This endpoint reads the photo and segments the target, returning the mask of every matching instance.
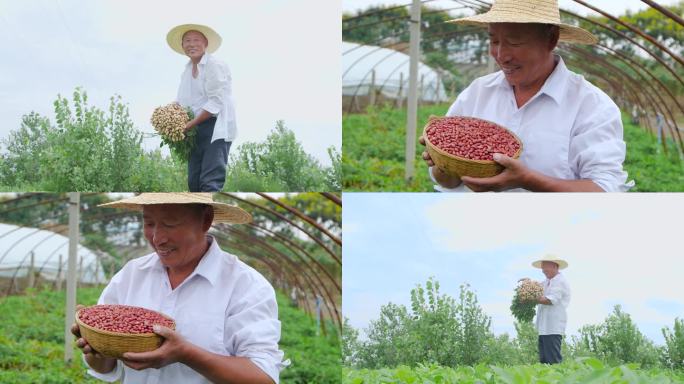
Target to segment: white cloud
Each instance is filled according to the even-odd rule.
[[[0,37],[4,54],[0,69],[5,75],[0,78],[0,100],[0,113],[7,118],[0,128],[0,138],[6,137],[10,130],[18,128],[21,115],[33,111],[53,117],[52,104],[57,94],[70,95],[75,87],[81,85],[86,89],[94,105],[106,109],[110,95],[121,94],[130,107],[131,116],[139,129],[152,134],[149,117],[154,107],[175,99],[180,74],[187,59],[167,48],[165,37],[169,29],[178,24],[191,22],[209,24],[221,34],[224,44],[215,54],[231,66],[238,123],[238,138],[233,148],[246,141],[263,141],[277,120],[283,120],[294,132],[306,151],[325,164],[331,163],[326,150],[330,145],[341,149],[341,89],[339,51],[340,29],[340,7],[312,0],[260,0],[241,3],[212,0],[189,3],[177,0],[140,2],[131,0],[90,2],[83,0],[72,0],[19,2],[0,0]],[[158,148],[159,139],[144,140],[145,149]]]
[[[568,333],[573,334],[583,325],[600,323],[609,315],[615,304],[620,304],[644,333],[658,343],[662,343],[661,327],[671,325],[684,308],[684,282],[681,278],[684,262],[681,256],[681,229],[677,221],[684,216],[684,205],[680,194],[646,194],[522,195],[384,194],[374,199],[383,203],[370,205],[364,196],[345,202],[345,214],[364,224],[364,236],[345,237],[345,261],[348,265],[343,272],[345,299],[355,300],[354,291],[347,295],[347,281],[354,281],[354,290],[390,292],[400,292],[408,299],[411,284],[424,283],[428,275],[435,275],[442,284],[444,293],[457,297],[459,284],[468,282],[477,293],[481,305],[493,319],[493,331],[515,333],[509,308],[517,278],[524,277],[543,280],[541,271],[532,267],[531,262],[546,253],[553,253],[569,261],[570,267],[563,271],[571,284],[572,298],[568,312]],[[391,218],[391,229],[387,229],[385,207],[394,207]],[[368,319],[368,315],[353,311],[348,316]],[[370,279],[368,268],[376,268],[375,279]],[[424,228],[420,236],[415,227]],[[365,275],[365,280],[354,278]]]

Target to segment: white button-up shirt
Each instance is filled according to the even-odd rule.
[[[567,308],[570,302],[571,294],[569,285],[564,275],[559,273],[551,279],[546,279],[543,283],[543,295],[551,301],[552,305],[540,304],[537,307],[536,320],[536,327],[539,335],[564,335],[567,323]]]
[[[232,95],[231,74],[227,64],[206,52],[198,64],[198,76],[195,80],[192,75],[192,61],[188,62],[181,76],[181,81],[178,89],[177,102],[184,107],[191,107],[196,117],[203,109],[217,117],[211,141],[223,139],[227,142],[233,141],[237,137],[237,132],[234,103]]]
[[[558,60],[556,67],[537,94],[518,109],[512,86],[508,83],[502,70],[476,79],[461,93],[447,112],[447,116],[469,116],[485,119],[506,127],[517,135],[524,144],[520,160],[529,168],[551,177],[568,180],[589,179],[606,191],[627,191],[634,183],[626,184],[627,174],[622,167],[626,152],[620,110],[612,100],[601,90],[587,81],[583,77],[568,70],[560,56],[555,56]],[[439,191],[470,191],[462,184],[452,190],[436,184],[435,189]],[[436,182],[430,168],[430,176]]]
[[[211,246],[192,273],[172,291],[166,270],[155,253],[129,261],[112,279],[99,298],[98,304],[120,304],[144,307],[170,315],[176,322],[176,330],[188,341],[210,352],[222,355],[246,357],[278,383],[282,362],[283,352],[278,349],[280,330],[274,289],[263,276],[233,255],[223,252],[219,247],[215,239],[211,238]],[[106,374],[101,374],[89,369],[88,373],[97,378],[110,382],[123,378],[122,383],[178,383],[189,384],[210,383],[206,378],[182,363],[174,363],[159,369],[146,369],[139,371],[127,367],[118,359],[116,369]]]

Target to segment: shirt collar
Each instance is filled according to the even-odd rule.
[[[215,238],[210,235],[206,236],[210,239],[211,243],[207,251],[203,256],[194,271],[190,274],[186,280],[190,279],[194,275],[200,275],[209,281],[213,286],[216,285],[221,269],[220,264],[224,255]],[[154,253],[152,256],[138,267],[140,270],[152,268],[162,271],[166,271],[158,256]]]
[[[563,59],[558,55],[554,55],[558,60],[556,66],[539,91],[540,94],[545,94],[552,98],[556,103],[560,105],[562,101],[566,83],[569,75],[569,71],[565,65]],[[505,78],[502,71],[500,71],[483,85],[486,87],[501,87],[507,89],[511,89],[510,85]]]
[[[548,281],[554,280],[555,279],[561,275],[561,274],[559,271],[554,277],[549,279],[550,278],[545,279]]]
[[[210,247],[200,261],[198,265],[193,273],[204,277],[214,286],[216,285],[221,269],[221,263],[224,255],[216,239],[212,236],[207,235],[211,242]]]
[[[565,65],[563,59],[558,55],[554,55],[558,60],[556,66],[551,74],[547,79],[539,92],[550,96],[558,105],[562,104],[563,97],[569,75],[569,71]]]

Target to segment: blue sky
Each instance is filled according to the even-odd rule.
[[[211,25],[222,37],[224,42],[215,55],[227,62],[232,72],[239,137],[232,148],[246,141],[263,141],[277,120],[284,120],[308,152],[326,164],[330,163],[326,148],[332,145],[341,150],[341,122],[340,3],[311,0],[256,0],[244,2],[212,0],[185,1],[85,0],[36,0],[26,1],[0,0],[0,113],[3,117],[0,127],[0,140],[19,127],[21,116],[34,110],[54,120],[53,102],[58,93],[70,97],[75,87],[83,85],[92,104],[106,110],[111,95],[120,94],[129,105],[132,119],[141,131],[153,133],[149,119],[155,107],[173,101],[187,57],[175,53],[166,45],[166,33],[177,24],[194,23]],[[144,139],[144,148],[153,149],[159,147],[159,138]]]
[[[684,261],[681,255],[681,231],[668,218],[683,217],[684,199],[677,195],[537,195],[531,200],[527,194],[483,194],[344,193],[343,228],[343,313],[356,328],[365,328],[371,319],[376,319],[381,305],[391,302],[409,305],[409,291],[433,275],[440,283],[442,292],[456,297],[461,284],[469,283],[476,292],[481,305],[492,318],[492,330],[498,334],[506,332],[514,336],[513,320],[509,308],[512,291],[519,277],[544,278],[540,271],[529,264],[546,253],[558,254],[569,262],[570,267],[563,272],[571,283],[572,299],[569,309],[568,334],[574,334],[581,325],[600,323],[612,310],[613,305],[621,304],[645,334],[657,343],[662,343],[661,327],[672,326],[675,317],[684,317],[684,281],[681,277]]]

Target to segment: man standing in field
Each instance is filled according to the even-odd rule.
[[[562,362],[561,347],[562,337],[565,333],[567,321],[567,307],[570,301],[571,295],[569,284],[565,277],[558,270],[567,268],[568,263],[561,259],[550,256],[532,263],[533,267],[542,269],[546,279],[543,283],[543,296],[539,297],[536,318],[536,326],[538,333],[538,343],[540,363],[545,364],[556,364]]]
[[[227,64],[211,55],[219,48],[222,39],[214,30],[204,25],[186,24],[173,28],[167,35],[167,42],[173,50],[190,58],[182,74],[176,101],[182,106],[191,108],[195,117],[186,124],[185,131],[196,129],[195,143],[188,162],[188,187],[190,192],[218,192],[224,187],[229,149],[237,133],[235,114],[232,96],[231,75]]]

